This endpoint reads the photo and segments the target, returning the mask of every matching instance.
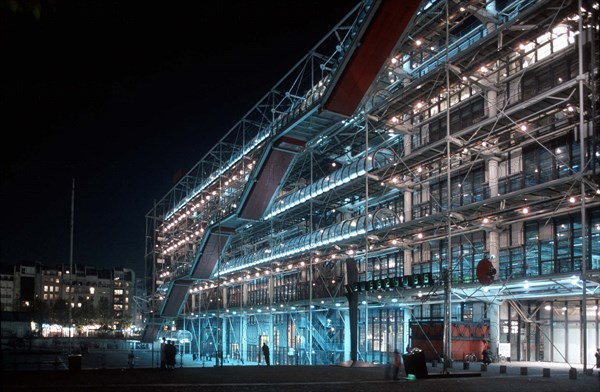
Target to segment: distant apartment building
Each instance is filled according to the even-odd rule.
[[[77,264],[73,266],[73,271],[66,265],[47,266],[40,263],[24,262],[16,265],[3,265],[1,269],[2,305],[2,311],[26,311],[32,308],[35,300],[41,300],[51,308],[58,300],[68,301],[73,308],[84,306],[86,302],[90,303],[98,313],[99,308],[103,303],[108,305],[113,312],[115,322],[117,326],[133,325],[136,319],[140,318],[134,301],[136,286],[135,270],[122,267],[116,267],[109,269],[100,269],[95,266]]]
[[[15,278],[14,266],[10,265],[6,265],[2,264],[0,267],[0,311],[5,312],[10,312],[14,311],[15,293],[15,287],[14,276]]]

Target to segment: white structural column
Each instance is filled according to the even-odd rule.
[[[248,350],[247,339],[247,324],[248,316],[243,315],[241,316],[240,317],[240,354],[241,358],[245,363],[247,360],[247,354]]]
[[[499,234],[496,225],[499,222],[492,222],[493,228],[488,233],[487,241],[488,245],[488,253],[493,266],[499,273]],[[498,168],[499,164],[499,158],[495,157],[487,158],[487,175],[489,187],[490,197],[494,197],[498,196],[499,192],[498,184],[499,174]]]
[[[495,301],[490,303],[488,307],[488,314],[490,322],[490,347],[495,354],[497,354],[499,348],[500,326],[500,304]]]
[[[411,221],[412,217],[412,190],[404,190],[404,207],[403,214],[405,222]],[[408,275],[412,274],[412,254],[410,248],[404,248],[404,275]]]
[[[343,361],[346,361],[351,360],[351,334],[349,333],[344,333],[344,356]],[[351,325],[350,322],[349,312],[344,310],[343,314],[344,324],[346,330]]]
[[[404,156],[406,156],[410,154],[412,150],[411,145],[411,135],[409,134],[404,134],[403,136],[404,152]]]
[[[225,337],[229,335],[228,318],[224,316],[220,318],[221,326],[221,333],[217,335],[221,337],[219,343],[218,341],[220,353],[217,353],[217,361],[219,362],[219,366],[223,366],[223,362],[225,355],[227,347],[227,343]]]

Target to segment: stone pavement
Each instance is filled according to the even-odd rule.
[[[428,363],[428,378],[391,380],[385,379],[385,366],[358,363],[353,366],[349,363],[327,366],[256,366],[181,367],[170,370],[151,368],[94,369],[45,371],[2,371],[2,390],[7,392],[16,391],[83,391],[87,392],[104,391],[196,391],[207,388],[216,391],[257,391],[266,392],[283,390],[292,392],[317,391],[373,392],[402,390],[408,392],[446,391],[475,392],[532,392],[536,391],[561,392],[600,392],[600,378],[596,370],[592,375],[583,374],[582,369],[576,369],[577,374],[569,373],[569,366],[549,363],[515,362],[489,365],[486,371],[481,371],[480,363],[471,363],[469,369],[463,369],[462,362],[456,364],[444,376],[440,365],[433,367]],[[544,377],[543,368],[550,368],[550,377]],[[500,365],[505,366],[506,372],[500,372]],[[525,366],[528,374],[522,374]]]

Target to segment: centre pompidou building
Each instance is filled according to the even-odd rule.
[[[600,155],[598,130],[598,1],[529,0],[479,1],[416,1],[368,0],[362,1],[290,71],[147,213],[146,265],[148,288],[148,322],[144,338],[151,341],[162,335],[182,335],[183,351],[260,362],[262,342],[270,344],[272,364],[330,364],[345,361],[387,362],[390,353],[418,346],[429,360],[479,358],[484,347],[515,360],[592,364],[594,347],[600,346]]]

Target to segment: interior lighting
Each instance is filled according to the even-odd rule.
[[[419,39],[418,38],[415,42],[416,45],[418,46],[422,45],[422,41]]]
[[[572,195],[569,199],[569,202],[572,204],[576,203],[576,198],[573,196]]]
[[[552,308],[553,307],[549,304],[546,304],[545,306],[545,310],[550,311]]]
[[[528,290],[530,286],[529,287],[529,282],[527,281],[525,281],[523,285],[523,288],[526,290]]]
[[[482,222],[485,224],[488,224],[490,222],[489,218],[486,217],[485,219],[484,217]]]
[[[530,211],[528,207],[524,207],[522,210],[523,215],[524,214],[528,214]]]

